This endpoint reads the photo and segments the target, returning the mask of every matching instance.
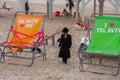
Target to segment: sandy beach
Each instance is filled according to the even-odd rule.
[[[56,32],[59,28],[67,27],[70,29],[70,33],[72,36],[72,42],[73,44],[71,50],[71,57],[69,60],[67,65],[63,64],[62,65],[61,58],[58,58],[59,49],[57,41],[61,34],[56,35],[55,38],[55,46],[52,46],[51,39],[48,41],[48,45],[46,45],[47,56],[47,60],[45,61],[42,60],[42,58],[37,59],[33,65],[32,67],[28,67],[19,65],[13,65],[5,63],[0,63],[0,80],[119,80],[120,78],[120,74],[117,76],[105,75],[95,74],[87,72],[80,72],[79,67],[79,60],[77,50],[78,52],[79,45],[81,38],[85,36],[86,32],[87,31],[81,30],[82,31],[76,30],[73,26],[75,23],[75,18],[72,17],[74,16],[68,17],[57,17],[55,15],[53,19],[48,19],[50,18],[46,17],[45,26],[44,24],[45,35],[47,35],[49,36]],[[14,8],[10,11],[5,10],[1,10],[0,25],[0,42],[1,42],[5,41],[8,34],[8,32],[15,14],[15,12],[20,11],[21,11],[20,3],[16,2],[10,2],[8,1],[6,2]],[[46,12],[47,7],[45,4],[35,3],[30,3],[30,11],[41,12],[47,13]],[[58,5],[54,4],[54,11],[59,10],[63,11],[63,8],[66,8],[64,4],[60,4]],[[88,5],[86,13],[88,17],[92,13],[92,9],[89,8],[90,5]],[[112,13],[113,11],[109,9],[106,6],[105,10]],[[75,8],[72,10],[75,11]],[[1,6],[1,2],[0,4]]]

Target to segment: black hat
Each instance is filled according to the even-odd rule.
[[[64,33],[66,33],[70,30],[68,28],[64,27],[62,31]]]

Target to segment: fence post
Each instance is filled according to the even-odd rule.
[[[48,45],[48,39],[46,39],[46,45]],[[47,35],[45,35],[45,38],[47,38]]]
[[[55,36],[53,36],[52,39],[52,44],[54,47],[55,43]]]

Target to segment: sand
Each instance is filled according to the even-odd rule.
[[[28,67],[19,65],[13,65],[5,63],[0,63],[0,80],[119,80],[120,78],[120,73],[118,76],[104,75],[95,74],[87,72],[80,72],[79,67],[79,60],[77,51],[79,47],[79,45],[81,38],[85,36],[86,32],[87,31],[82,30],[80,31],[75,29],[75,27],[73,27],[75,20],[72,16],[68,18],[66,17],[55,17],[55,15],[53,19],[46,18],[46,21],[44,26],[45,34],[49,36],[56,32],[58,28],[68,27],[70,29],[70,33],[72,36],[72,42],[73,44],[71,50],[71,57],[69,60],[67,65],[61,63],[61,58],[58,58],[59,46],[58,48],[57,40],[60,36],[60,34],[56,35],[55,38],[55,46],[52,46],[51,39],[47,42],[49,42],[47,46],[46,44],[47,58],[46,62],[42,60],[42,58],[36,60],[32,67]],[[8,31],[11,25],[12,20],[16,11],[21,11],[20,4],[16,2],[7,2],[14,7],[13,8],[11,11],[3,10],[1,10],[0,25],[0,42],[5,41],[8,34]],[[46,14],[46,5],[44,4],[40,4],[30,3],[30,10],[32,11],[41,12],[45,12]],[[61,10],[66,6],[62,5],[54,5],[54,11],[57,10]],[[88,10],[88,15],[90,11],[91,10]]]

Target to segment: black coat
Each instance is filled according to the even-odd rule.
[[[59,56],[59,57],[66,58],[70,58],[70,52],[69,48],[71,48],[72,43],[72,39],[71,35],[68,34],[66,38],[65,39],[65,34],[62,34],[61,37],[59,44],[60,49]]]
[[[25,4],[25,10],[26,12],[30,10],[29,9],[28,0]]]

